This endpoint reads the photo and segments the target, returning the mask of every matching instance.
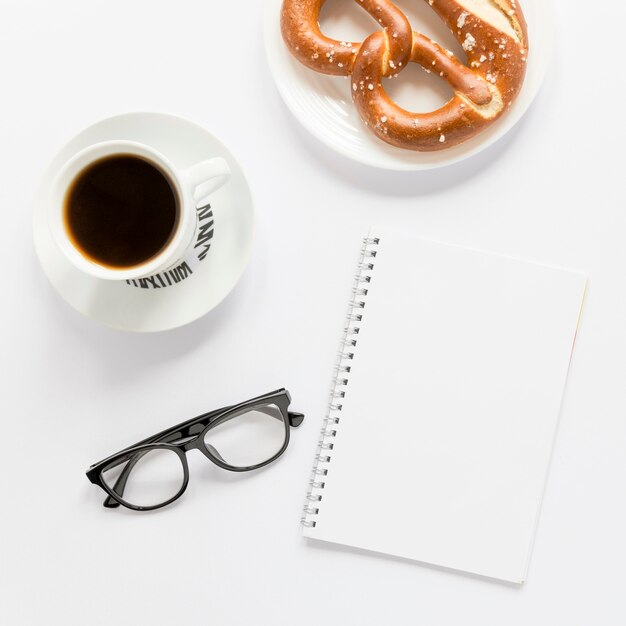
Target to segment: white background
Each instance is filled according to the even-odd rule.
[[[262,41],[262,3],[122,0],[0,0],[0,179],[2,276],[0,414],[3,443],[0,458],[0,622],[7,625],[74,624],[364,625],[401,624],[506,626],[572,624],[624,625],[626,429],[626,208],[624,204],[624,95],[622,45],[626,13],[623,2],[581,3],[558,0],[557,53],[541,95],[520,125],[505,139],[470,161],[439,171],[403,174],[375,171],[339,158],[301,130],[281,103],[266,66]],[[298,522],[342,322],[358,239],[369,223],[580,270],[590,275],[590,286],[575,353],[528,582],[520,588],[403,561],[303,541]],[[55,294],[38,266],[31,240],[32,201],[37,181],[54,152],[71,136],[97,119],[131,110],[163,110],[183,115],[211,129],[235,152],[247,172],[256,201],[258,228],[251,266],[232,294],[220,307],[192,326],[159,335],[131,335],[105,329],[75,313]],[[149,515],[101,508],[102,495],[82,474],[90,462],[193,414],[282,386],[290,388],[296,409],[308,415],[281,461],[254,475],[232,476],[193,455],[189,490],[176,506]]]

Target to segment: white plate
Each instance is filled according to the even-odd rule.
[[[247,181],[237,161],[224,145],[205,129],[185,119],[161,113],[131,113],[103,120],[88,128],[72,139],[55,157],[46,171],[37,193],[34,214],[34,235],[35,247],[42,266],[51,283],[65,301],[82,314],[106,325],[127,331],[150,332],[172,329],[196,320],[219,304],[235,286],[247,265],[251,253],[254,228],[253,204]],[[211,196],[215,233],[209,253],[190,276],[176,284],[162,288],[140,288],[121,281],[101,280],[85,275],[69,263],[53,241],[47,225],[46,210],[51,184],[59,168],[74,154],[91,144],[112,139],[125,139],[146,143],[167,155],[176,166],[184,168],[206,158],[221,156],[229,163],[232,174],[228,182]]]
[[[499,139],[515,125],[530,106],[539,90],[551,57],[553,37],[553,10],[551,0],[520,0],[528,25],[530,51],[526,77],[522,90],[508,113],[479,135],[456,147],[433,153],[421,153],[400,149],[385,143],[376,137],[364,127],[351,100],[350,81],[345,78],[323,75],[306,68],[291,56],[282,40],[279,17],[282,0],[266,0],[264,29],[266,50],[270,68],[279,91],[287,106],[301,124],[316,137],[331,148],[351,159],[378,168],[394,170],[422,170],[450,165],[478,153]],[[371,31],[369,14],[352,3],[342,0],[322,9],[322,31],[329,36],[343,40],[360,41]],[[459,54],[459,46],[426,2],[399,0],[395,3],[405,12],[414,30],[423,32]],[[391,85],[392,96],[402,96],[401,106],[418,111],[431,104],[431,110],[442,102],[442,85],[433,84],[426,96],[411,90],[403,73],[420,81],[420,91],[425,91],[422,79],[418,77],[416,64],[410,64],[395,82],[404,82],[402,86]]]

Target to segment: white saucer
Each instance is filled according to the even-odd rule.
[[[526,78],[522,90],[508,113],[478,136],[456,147],[433,153],[421,153],[400,149],[385,143],[377,138],[364,127],[351,100],[350,83],[345,77],[327,76],[304,67],[287,50],[280,32],[280,10],[283,0],[265,0],[264,33],[266,50],[270,68],[279,91],[286,105],[301,124],[312,134],[332,149],[353,160],[379,168],[393,170],[425,170],[449,165],[474,155],[488,147],[508,132],[521,118],[533,101],[539,90],[551,57],[554,29],[552,0],[520,0],[528,25],[530,49]],[[361,41],[364,35],[371,31],[369,17],[364,10],[347,5],[352,3],[335,3],[321,16],[325,19],[322,29],[328,36],[344,40]],[[410,20],[414,30],[421,31],[446,45],[440,37],[450,34],[427,4],[423,2],[400,0],[396,2]],[[419,111],[423,100],[419,98],[421,102],[411,103],[401,102],[404,107]],[[451,49],[455,50],[455,45],[447,44]]]
[[[103,324],[126,331],[149,332],[168,330],[190,323],[210,311],[226,297],[239,280],[250,258],[254,228],[253,204],[248,184],[239,164],[227,148],[210,133],[196,124],[175,116],[157,113],[131,113],[103,120],[86,129],[68,143],[55,157],[47,169],[37,193],[34,214],[34,238],[36,251],[46,275],[63,299],[79,312]],[[218,156],[225,158],[230,165],[232,176],[226,184],[210,197],[214,215],[215,236],[207,256],[187,278],[165,288],[141,288],[122,281],[112,281],[93,278],[80,272],[69,263],[53,241],[47,225],[46,210],[50,187],[57,171],[71,156],[90,144],[113,139],[125,139],[146,143],[167,155],[177,167],[185,168],[203,159]]]

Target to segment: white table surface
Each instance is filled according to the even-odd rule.
[[[4,443],[0,457],[0,623],[10,625],[189,624],[230,626],[427,624],[487,626],[625,624],[626,489],[626,207],[624,201],[624,80],[620,77],[626,9],[623,2],[580,3],[558,0],[557,54],[542,93],[521,124],[506,138],[474,159],[441,171],[401,174],[371,170],[335,155],[299,128],[281,102],[267,68],[262,45],[262,3],[124,0],[0,1],[0,176],[2,280],[0,414]],[[371,222],[431,237],[585,271],[591,278],[527,584],[520,588],[400,560],[304,542],[298,520],[328,390],[358,238]],[[31,240],[32,199],[38,178],[56,150],[71,136],[96,119],[131,110],[163,110],[183,115],[213,130],[241,159],[256,198],[258,228],[252,263],[234,292],[220,307],[194,325],[159,335],[129,335],[101,327],[71,310],[50,287],[37,262]],[[192,454],[190,487],[179,504],[150,515],[101,508],[102,492],[88,483],[83,472],[90,463],[134,441],[194,414],[282,386],[291,389],[294,408],[307,416],[284,457],[266,471],[233,477]]]

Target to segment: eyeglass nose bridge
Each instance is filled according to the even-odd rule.
[[[175,443],[184,453],[194,450],[198,450],[210,458],[211,458],[209,454],[214,454],[218,458],[223,461],[222,457],[216,449],[209,444],[205,443],[204,439],[205,429],[202,432],[186,438],[181,441]],[[210,453],[207,452],[207,447]]]

